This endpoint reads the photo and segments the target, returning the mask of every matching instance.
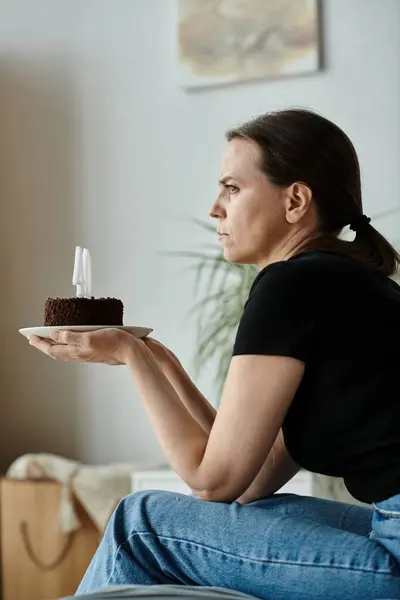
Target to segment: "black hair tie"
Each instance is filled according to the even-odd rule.
[[[349,226],[352,231],[357,232],[364,230],[368,227],[371,220],[370,218],[363,214],[361,214],[352,221]]]

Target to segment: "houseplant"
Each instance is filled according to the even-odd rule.
[[[254,265],[229,264],[224,257],[222,248],[216,245],[206,244],[206,250],[200,251],[185,251],[177,253],[182,257],[188,258],[193,261],[192,268],[195,272],[195,295],[203,293],[199,301],[195,303],[188,315],[196,317],[196,327],[197,331],[196,348],[193,359],[194,376],[197,378],[200,373],[207,365],[211,365],[214,371],[214,387],[218,404],[230,363],[234,338],[251,286],[259,269]],[[195,219],[195,224],[216,236],[216,227]]]

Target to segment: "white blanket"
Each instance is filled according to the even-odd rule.
[[[73,499],[73,494],[77,498],[89,515],[96,527],[103,533],[111,515],[120,500],[132,491],[132,475],[134,471],[152,468],[159,468],[166,465],[149,465],[134,463],[116,463],[105,466],[89,466],[52,454],[41,453],[39,454],[26,454],[17,459],[8,469],[6,476],[13,479],[41,480],[45,479],[57,481],[62,485],[62,496],[60,508],[59,523],[60,530],[64,532],[70,532],[80,528],[80,523],[75,510]]]
[[[99,591],[62,599],[66,600],[82,599],[87,600],[123,600],[135,598],[137,600],[257,600],[253,596],[227,589],[215,587],[201,586],[171,585],[124,585],[118,586],[107,587]]]

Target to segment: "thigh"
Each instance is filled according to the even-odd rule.
[[[400,564],[400,493],[388,499],[374,503],[375,508],[372,521],[372,530],[370,537],[385,547]]]
[[[274,513],[289,516],[310,520],[319,524],[365,536],[370,535],[372,524],[373,509],[367,506],[363,506],[331,500],[292,494],[275,494],[274,496],[254,502],[250,506],[258,506],[267,510],[274,508]]]
[[[371,511],[367,508],[328,501],[289,495],[279,495],[247,505],[204,502],[193,497],[165,492],[142,492],[128,496],[120,507],[119,523],[124,525],[118,551],[126,552],[129,546],[131,556],[138,562],[143,556],[149,565],[149,556],[154,557],[154,564],[172,580],[183,584],[225,587],[262,598],[274,600],[349,600],[400,597],[400,576],[398,564],[383,547],[369,538]]]

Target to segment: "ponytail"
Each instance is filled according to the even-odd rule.
[[[307,249],[316,249],[332,251],[355,259],[378,272],[383,276],[390,277],[396,273],[400,263],[400,255],[384,236],[369,223],[371,219],[361,214],[350,224],[350,229],[355,231],[355,237],[353,241],[344,240],[331,233],[318,236],[307,245]]]
[[[371,225],[367,222],[366,226],[356,230],[356,235],[354,240],[350,244],[350,249],[354,246],[354,257],[385,276],[393,276],[396,272],[400,263],[400,255],[384,236]]]

